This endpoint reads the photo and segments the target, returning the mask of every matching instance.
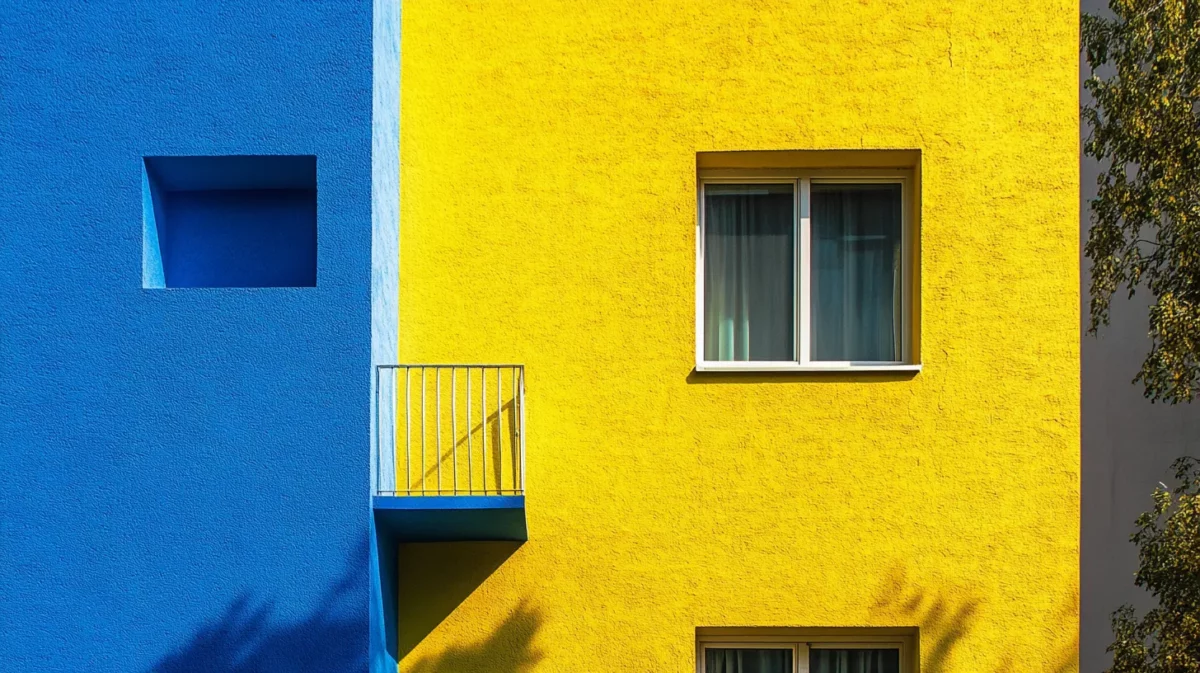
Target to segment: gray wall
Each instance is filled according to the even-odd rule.
[[[1150,507],[1150,494],[1156,483],[1169,479],[1171,462],[1180,455],[1200,453],[1200,404],[1168,406],[1150,403],[1142,397],[1142,387],[1131,383],[1148,348],[1145,296],[1128,301],[1122,297],[1113,304],[1111,324],[1099,337],[1082,335],[1082,513],[1081,536],[1081,673],[1100,673],[1112,663],[1105,650],[1111,639],[1110,615],[1121,603],[1145,604],[1145,595],[1131,583],[1137,561],[1136,548],[1128,541],[1136,515]],[[1088,261],[1083,256],[1082,247],[1090,221],[1088,202],[1096,195],[1097,164],[1081,156],[1081,197],[1082,327],[1087,328]],[[1081,0],[1083,12],[1106,11],[1107,0]],[[1081,80],[1088,75],[1085,61],[1080,56],[1081,100],[1085,100]]]

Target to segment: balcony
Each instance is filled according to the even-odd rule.
[[[400,542],[490,540],[524,541],[527,537],[524,511],[525,463],[525,425],[524,366],[478,364],[414,365],[380,365],[376,369],[373,505],[378,527]]]

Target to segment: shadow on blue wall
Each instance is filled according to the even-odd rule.
[[[367,600],[366,544],[352,554],[342,575],[329,588],[309,613],[296,621],[278,618],[273,601],[244,594],[232,601],[222,614],[197,631],[188,642],[153,666],[149,673],[233,673],[366,671],[368,659],[367,616],[363,608]]]

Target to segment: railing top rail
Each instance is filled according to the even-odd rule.
[[[382,369],[427,368],[463,368],[467,367],[482,368],[524,368],[524,364],[502,363],[450,363],[446,364],[440,363],[433,363],[429,364],[377,364],[376,368]]]

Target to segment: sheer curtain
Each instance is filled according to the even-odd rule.
[[[794,359],[794,188],[793,184],[719,185],[709,184],[705,186],[704,277],[704,359],[711,361],[785,361]]]
[[[899,673],[899,650],[895,649],[811,649],[809,655],[810,673]]]
[[[817,184],[811,187],[812,221],[812,359],[819,361],[897,361],[901,359],[902,302],[901,251],[901,186],[897,184]]]
[[[791,649],[710,648],[709,648],[705,648],[705,673],[793,673],[792,653]]]

